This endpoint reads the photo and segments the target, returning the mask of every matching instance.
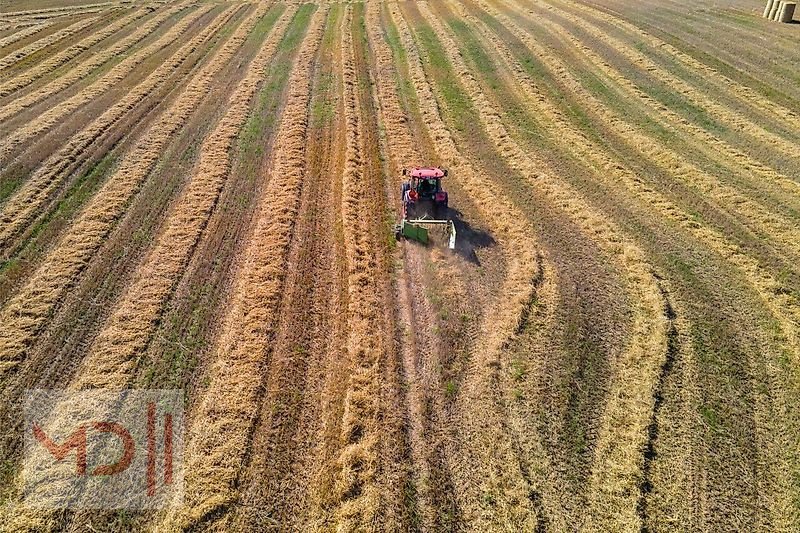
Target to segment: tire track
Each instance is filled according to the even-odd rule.
[[[0,107],[0,122],[5,121],[24,110],[49,97],[56,94],[82,79],[89,77],[92,73],[110,60],[125,53],[137,43],[141,41],[154,32],[160,25],[173,16],[189,7],[190,3],[180,3],[176,5],[161,11],[129,35],[121,39],[108,48],[93,55],[81,63],[35,91],[20,96]]]
[[[309,75],[323,32],[327,9],[323,7],[316,12],[300,50],[295,68],[288,83],[290,90],[276,138],[281,140],[272,157],[270,177],[258,209],[252,237],[245,253],[245,259],[235,281],[228,313],[216,345],[214,362],[209,375],[209,384],[200,401],[193,425],[189,430],[186,454],[186,502],[181,509],[170,511],[162,527],[169,529],[186,529],[224,515],[238,498],[237,483],[263,390],[262,373],[268,357],[268,342],[273,336],[286,270],[286,260],[298,209],[298,196],[303,188],[308,107],[310,100]]]
[[[15,253],[14,240],[41,212],[54,192],[87,155],[87,151],[99,138],[127,116],[134,107],[167,82],[170,74],[178,68],[200,45],[208,40],[240,10],[239,5],[230,7],[213,20],[197,35],[184,45],[140,83],[134,87],[121,99],[89,125],[69,139],[65,146],[39,166],[24,184],[0,209],[0,219],[3,223],[0,233],[0,249],[6,257],[10,257]]]

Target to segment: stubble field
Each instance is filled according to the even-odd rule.
[[[98,3],[15,0],[0,7],[0,525],[3,530],[560,531],[800,531],[800,91],[800,25],[768,22],[753,1],[625,0],[458,0],[333,2],[114,1]],[[23,504],[21,403],[27,389],[184,389],[186,402],[185,496],[182,505],[154,513],[33,510]],[[456,251],[394,240],[402,167],[441,164],[459,237]]]

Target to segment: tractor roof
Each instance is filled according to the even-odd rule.
[[[417,178],[442,178],[445,174],[443,170],[437,167],[416,167],[411,170],[411,176]]]

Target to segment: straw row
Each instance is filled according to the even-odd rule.
[[[663,311],[665,306],[660,287],[642,250],[609,220],[581,198],[579,192],[556,178],[543,163],[517,145],[501,122],[499,113],[484,95],[457,50],[457,46],[439,20],[428,11],[426,3],[419,3],[420,7],[441,40],[460,81],[473,101],[485,130],[509,165],[553,199],[553,203],[566,211],[575,222],[607,252],[627,279],[627,286],[631,294],[633,329],[630,333],[627,347],[614,364],[615,379],[610,386],[609,401],[602,416],[595,452],[595,466],[592,473],[594,479],[596,515],[615,516],[621,529],[637,524],[638,518],[635,512],[637,492],[641,474],[641,458],[637,452],[644,447],[647,436],[646,430],[651,417],[655,385],[666,354],[666,319]],[[624,514],[632,510],[633,516]]]
[[[170,513],[164,526],[168,529],[186,529],[198,525],[208,516],[223,509],[238,497],[236,482],[242,468],[263,389],[263,375],[276,326],[286,270],[286,261],[299,207],[299,198],[305,176],[306,149],[311,70],[324,30],[327,8],[323,7],[314,14],[287,85],[289,93],[275,137],[278,141],[271,159],[269,179],[256,212],[252,234],[244,254],[241,270],[236,275],[225,319],[213,353],[208,386],[199,400],[193,426],[189,430],[186,454],[186,494],[183,508]]]
[[[125,53],[134,45],[148,36],[166,20],[188,7],[189,3],[181,3],[162,10],[130,34],[116,42],[110,47],[96,53],[42,87],[14,99],[0,109],[0,121],[4,121],[28,107],[65,89],[74,83],[87,77],[98,68],[110,60]]]
[[[147,14],[148,10],[144,9],[134,9],[132,12],[100,30],[93,33],[81,41],[54,55],[30,69],[24,71],[20,74],[0,84],[0,97],[5,97],[20,89],[25,87],[37,79],[48,74],[67,62],[93,47],[105,39]]]
[[[32,219],[38,214],[53,192],[62,182],[72,168],[75,162],[80,160],[88,147],[121,120],[127,116],[134,107],[167,82],[171,74],[201,45],[212,37],[239,10],[239,6],[231,6],[154,70],[150,75],[132,89],[123,97],[85,128],[77,133],[55,154],[46,160],[0,210],[0,249],[7,247],[15,236],[26,228]]]
[[[116,170],[103,187],[98,191],[67,233],[55,246],[19,293],[9,300],[0,313],[0,319],[4,325],[0,333],[0,378],[7,372],[13,370],[25,357],[28,349],[62,297],[104,241],[118,219],[122,216],[129,201],[150,173],[170,142],[208,92],[215,76],[230,60],[246,38],[248,31],[236,31],[203,68],[197,72],[165,112],[154,120],[129,152],[125,154]]]
[[[98,17],[89,17],[76,22],[65,28],[40,39],[26,46],[12,52],[0,58],[0,70],[4,70],[43,49],[84,30],[97,22]]]
[[[22,144],[39,135],[46,132],[59,123],[67,116],[82,106],[93,101],[103,94],[115,87],[127,77],[135,67],[176,40],[204,15],[214,8],[210,4],[200,8],[184,18],[159,39],[124,60],[107,73],[87,87],[68,99],[52,107],[6,137],[0,144],[0,160],[7,160],[11,152]]]

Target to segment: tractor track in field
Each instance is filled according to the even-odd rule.
[[[192,416],[193,424],[189,427],[186,459],[189,505],[170,511],[165,519],[165,527],[187,528],[198,524],[224,519],[238,499],[235,487],[247,459],[255,422],[265,385],[262,372],[271,357],[266,342],[274,337],[281,297],[285,281],[285,268],[299,207],[299,196],[305,179],[305,147],[310,96],[310,76],[318,46],[322,38],[328,8],[322,7],[316,10],[300,49],[288,85],[290,90],[276,137],[282,141],[273,152],[270,165],[270,176],[257,210],[250,243],[244,252],[245,258],[234,282],[228,313],[216,342],[214,361],[208,371],[208,383]],[[227,437],[221,444],[215,436],[223,431]]]

